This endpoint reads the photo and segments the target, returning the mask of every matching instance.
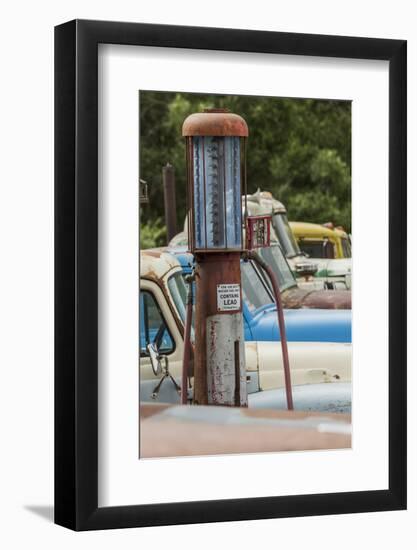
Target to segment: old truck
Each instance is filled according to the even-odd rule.
[[[245,336],[245,340],[268,341],[280,340],[279,330],[274,299],[266,280],[261,274],[259,269],[253,261],[241,261],[242,292],[243,300],[242,304]],[[289,341],[316,342],[351,342],[351,311],[343,308],[339,311],[326,309],[308,308],[296,308],[294,303],[292,303],[293,308],[285,309],[286,334]],[[180,263],[184,275],[191,274],[193,266],[193,256],[189,253],[180,248],[167,248],[166,251],[174,255]],[[279,279],[280,289],[284,306],[289,299],[285,299],[287,290],[292,291],[292,287],[287,288]],[[323,291],[324,296],[334,294],[327,291]]]
[[[271,246],[259,249],[259,253],[262,257],[273,269],[283,293],[284,307],[291,308],[351,309],[350,278],[350,266],[339,260],[310,259],[300,250],[289,225],[283,205],[273,198],[273,203],[279,211],[273,213],[272,222],[281,227],[281,238],[275,227],[271,227]],[[247,205],[248,215],[253,216],[265,214],[271,214],[271,199],[262,197],[264,193],[258,192],[257,194],[248,196]],[[169,243],[169,247],[173,249],[186,250],[188,242],[187,227],[187,217],[184,223],[184,230],[176,235]]]
[[[293,234],[301,250],[311,258],[326,259],[349,259],[352,257],[350,241],[347,233],[340,227],[334,227],[332,223],[319,224],[303,222],[289,222]]]
[[[175,256],[166,251],[154,249],[141,251],[140,266],[140,332],[139,336],[140,360],[140,402],[179,402],[179,381],[181,377],[184,342],[185,299],[186,291],[181,264]],[[307,341],[302,339],[288,342],[292,381],[295,395],[295,406],[304,409],[349,412],[350,404],[351,360],[351,343],[344,341]],[[265,408],[270,401],[272,407],[282,406],[284,379],[280,344],[271,331],[271,339],[267,341],[246,341],[245,346],[248,392],[250,396],[250,406]],[[309,311],[298,310],[290,313],[303,315]],[[311,392],[310,384],[314,384],[315,392]],[[337,314],[346,312],[323,312]],[[255,395],[265,391],[263,396]],[[290,324],[286,315],[286,325]]]
[[[258,190],[255,194],[246,196],[248,215],[268,214],[272,215],[272,225],[275,234],[291,267],[301,284],[310,280],[313,274],[315,286],[333,289],[350,289],[352,268],[350,258],[331,257],[311,256],[301,249],[293,231],[294,226],[288,220],[285,206],[272,196],[271,192]]]
[[[273,241],[269,247],[257,249],[262,258],[273,270],[278,282],[282,296],[283,306],[287,309],[351,309],[351,291],[346,289],[332,290],[325,290],[321,288],[316,288],[315,284],[300,285],[289,265],[278,242]],[[269,280],[252,260],[247,268],[246,262],[242,262],[242,272],[247,281],[247,287],[250,287],[249,275],[254,271],[263,279],[266,291],[269,295],[269,303],[273,301]],[[190,266],[193,261],[192,256],[186,253],[186,246],[169,246],[169,251],[177,255],[186,274],[191,270]],[[177,236],[169,244],[184,242]]]

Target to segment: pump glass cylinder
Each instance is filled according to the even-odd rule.
[[[242,235],[241,226],[242,222],[241,203],[241,181],[240,138],[232,136],[223,137],[209,136],[194,136],[192,140],[193,156],[193,163],[194,226],[194,241],[196,249],[217,249],[240,250],[242,246]]]

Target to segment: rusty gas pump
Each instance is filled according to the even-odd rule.
[[[182,134],[186,138],[188,234],[189,251],[194,254],[196,266],[193,276],[196,288],[195,315],[194,389],[193,398],[194,404],[209,404],[231,406],[247,406],[247,393],[242,312],[241,259],[255,261],[270,277],[275,296],[281,339],[288,410],[293,408],[291,381],[283,311],[278,283],[272,270],[256,253],[256,249],[270,245],[270,232],[271,216],[247,216],[246,156],[247,124],[243,118],[226,110],[212,109],[191,115],[183,123]],[[187,313],[185,327],[185,346],[182,382],[182,404],[187,402],[187,375],[189,356],[192,309],[192,299],[190,292],[187,301]],[[242,186],[244,197],[244,220],[242,220]]]
[[[186,140],[187,166],[188,228],[189,249],[194,255],[196,264],[195,273],[195,346],[194,369],[194,403],[233,406],[247,406],[247,397],[242,308],[240,261],[244,246],[241,200],[242,194],[242,182],[246,181],[244,160],[248,127],[243,118],[224,110],[208,110],[190,116],[184,121],[182,133]]]

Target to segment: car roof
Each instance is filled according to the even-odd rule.
[[[346,236],[346,233],[340,230],[331,229],[320,224],[309,223],[307,222],[290,221],[289,223],[292,230],[296,236],[315,237],[334,237],[335,235],[340,236]]]
[[[284,205],[279,201],[273,197],[269,191],[261,191],[259,188],[255,193],[251,195],[247,195],[248,209],[248,213],[252,215],[261,214],[274,214],[279,212],[286,213],[286,209]]]
[[[181,270],[181,266],[176,257],[166,248],[155,248],[151,249],[140,250],[140,277],[150,279],[159,280],[165,276],[169,272],[173,270]]]

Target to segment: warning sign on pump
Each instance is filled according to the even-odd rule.
[[[217,284],[217,311],[239,311],[241,308],[241,293],[239,284]]]

